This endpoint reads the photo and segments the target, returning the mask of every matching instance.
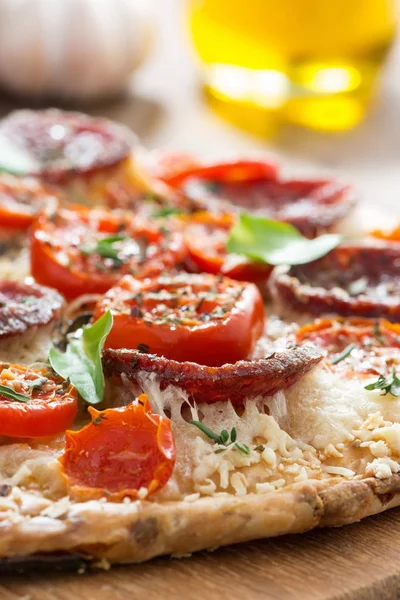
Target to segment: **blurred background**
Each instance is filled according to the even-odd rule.
[[[194,0],[0,0],[0,115],[22,106],[62,106],[112,118],[132,126],[147,147],[190,151],[213,157],[269,150],[284,158],[288,169],[339,171],[355,183],[368,201],[398,208],[400,188],[400,50],[396,37],[398,6],[394,0]]]

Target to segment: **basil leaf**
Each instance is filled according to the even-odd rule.
[[[38,163],[33,159],[29,153],[19,148],[6,137],[0,133],[0,172],[3,171],[16,175],[23,175],[37,173],[40,169]]]
[[[11,399],[12,400],[25,403],[30,401],[32,399],[31,398],[23,394],[19,393],[8,387],[1,384],[0,385],[0,395],[4,396]]]
[[[341,236],[337,234],[326,234],[311,240],[303,236],[296,228],[289,224],[260,217],[245,213],[241,213],[238,221],[231,230],[226,247],[228,252],[245,256],[251,260],[264,262],[273,265],[298,265],[308,263],[324,256],[336,247],[341,242]]]
[[[80,337],[71,341],[68,345],[65,354],[52,348],[49,353],[49,361],[53,369],[65,379],[69,379],[76,388],[82,398],[89,404],[98,404],[103,400],[104,392],[104,378],[101,360],[101,352],[107,336],[112,328],[113,320],[111,312],[107,311],[101,318],[92,325],[83,327]]]
[[[119,256],[119,250],[114,247],[115,242],[125,241],[128,237],[121,235],[116,235],[104,238],[92,244],[87,244],[81,247],[80,250],[83,254],[88,255],[93,253],[97,253],[104,258],[109,258],[115,261],[122,262]]]
[[[152,213],[153,218],[164,218],[175,215],[181,215],[185,213],[182,209],[171,207],[165,207],[156,211]]]

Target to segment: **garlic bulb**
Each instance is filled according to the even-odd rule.
[[[126,85],[132,72],[143,60],[151,38],[153,0],[0,0],[0,87],[21,95],[39,98],[52,97],[78,99],[102,97],[116,93]]]

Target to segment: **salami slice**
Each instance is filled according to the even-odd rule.
[[[86,176],[105,169],[118,166],[129,156],[136,141],[134,134],[128,129],[111,121],[74,112],[65,112],[54,109],[39,111],[23,110],[14,112],[0,122],[0,133],[10,140],[12,144],[28,153],[37,165],[37,171],[31,174],[40,176],[51,184],[64,184],[75,175]]]
[[[63,305],[63,299],[55,290],[37,285],[29,285],[21,283],[9,281],[0,281],[0,341],[9,337],[23,334],[31,328],[43,326],[48,324],[59,316]]]
[[[179,362],[154,355],[146,354],[133,350],[105,350],[103,354],[103,366],[105,377],[120,379],[122,374],[131,381],[140,384],[143,375],[150,375],[158,381],[162,390],[170,386],[175,386],[185,391],[191,400],[200,403],[211,403],[230,400],[233,404],[240,404],[247,397],[269,396],[289,387],[297,381],[323,358],[324,353],[307,345],[272,354],[267,358],[250,361],[241,360],[233,364],[226,364],[220,367],[210,367],[191,362]]]
[[[227,211],[245,211],[269,218],[290,223],[305,235],[309,237],[314,237],[320,233],[331,229],[347,216],[356,203],[356,198],[350,186],[337,181],[323,180],[290,180],[266,178],[246,181],[211,181],[198,178],[192,178],[185,181],[182,185],[182,190],[185,196],[196,209],[205,209],[216,212]]]
[[[271,287],[272,293],[280,310],[317,315],[325,314],[345,316],[382,317],[394,322],[400,321],[400,244],[392,244],[379,241],[357,245],[343,245],[337,248],[321,259],[305,265],[276,268],[271,279]]]

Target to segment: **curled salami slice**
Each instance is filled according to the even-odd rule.
[[[400,245],[380,242],[356,245],[343,245],[337,248],[321,259],[305,265],[277,268],[271,277],[271,289],[280,310],[292,311],[317,315],[327,314],[344,316],[383,317],[395,322],[400,320]]]
[[[44,326],[48,324],[59,316],[63,305],[63,299],[56,291],[48,288],[36,285],[29,285],[17,282],[7,281],[0,281],[0,340],[27,332],[29,328]]]
[[[235,404],[240,404],[245,399],[260,396],[269,396],[289,387],[297,381],[323,358],[324,354],[311,346],[307,345],[272,354],[270,357],[251,361],[242,360],[234,364],[226,364],[219,367],[210,367],[191,362],[179,362],[156,356],[142,353],[132,350],[114,350],[108,349],[103,352],[103,367],[105,376],[112,379],[119,378],[123,375],[140,386],[141,378],[145,375],[150,375],[158,381],[162,390],[170,386],[174,386],[185,391],[191,400],[201,403],[210,403],[230,400]]]
[[[54,109],[39,111],[23,110],[13,112],[0,123],[0,133],[7,138],[17,147],[28,153],[37,165],[37,171],[31,174],[39,175],[47,181],[54,184],[64,183],[75,175],[88,175],[100,170],[120,165],[130,154],[136,139],[133,133],[128,129],[111,121],[73,112],[65,112]]]
[[[371,375],[390,375],[392,368],[400,366],[400,325],[391,323],[383,319],[339,318],[332,319],[320,319],[310,324],[303,326],[297,333],[297,340],[298,344],[312,343],[328,352],[328,358],[332,369],[344,373],[348,376]]]
[[[349,185],[337,181],[323,180],[289,180],[267,177],[249,180],[238,180],[206,179],[195,176],[184,181],[181,188],[185,196],[196,209],[206,209],[213,212],[230,211],[244,211],[277,220],[291,223],[306,236],[313,237],[337,225],[351,210],[355,206],[356,199]]]

